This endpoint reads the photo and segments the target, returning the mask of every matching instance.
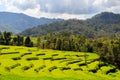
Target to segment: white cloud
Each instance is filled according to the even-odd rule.
[[[61,13],[76,14],[86,14],[93,13],[95,10],[93,5],[92,7],[92,2],[93,4],[94,0],[46,0],[48,1],[43,0],[39,0],[40,8],[41,6],[41,11],[45,12],[54,13]],[[46,6],[47,5],[49,6]]]
[[[32,9],[36,8],[36,4],[37,4],[35,0],[28,0],[30,1],[26,0],[16,0],[18,1],[14,1],[13,4],[13,5],[22,10]]]
[[[37,17],[41,17],[58,18],[62,18],[66,19],[71,18],[76,18],[83,19],[88,18],[92,16],[97,13],[104,11],[116,12],[114,13],[120,12],[120,0],[0,0],[0,6],[2,6],[6,9],[3,11],[15,12],[19,13],[23,13],[27,14],[31,16]]]

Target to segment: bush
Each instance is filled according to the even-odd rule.
[[[50,55],[53,56],[58,56],[60,54],[52,54],[54,55]]]
[[[46,67],[46,65],[43,65],[38,68],[33,70],[36,72],[38,72],[42,69]]]
[[[66,70],[70,70],[72,68],[68,67],[62,67],[59,69],[63,71]]]
[[[63,60],[68,58],[52,58],[52,61],[57,60]]]
[[[13,69],[19,66],[20,66],[22,65],[18,63],[9,67],[11,68],[9,69]]]
[[[23,56],[33,54],[31,53],[25,53],[20,56],[23,57]]]
[[[110,70],[106,72],[106,74],[113,73],[117,72],[117,68],[112,68],[114,69],[110,69]]]
[[[45,57],[47,58],[43,58],[43,60],[52,60],[52,57]]]
[[[68,62],[66,65],[77,63],[82,61],[78,60],[75,60],[77,61]]]
[[[36,56],[41,56],[46,54],[44,53],[39,53],[41,54],[36,54]]]
[[[15,60],[21,60],[21,58],[19,57],[16,57],[11,59]]]
[[[81,68],[76,68],[72,70],[77,71],[79,70],[82,71],[84,70]]]
[[[49,71],[50,72],[54,70],[54,69],[58,69],[56,68],[58,67],[54,66],[48,69]]]
[[[11,54],[19,54],[19,52],[10,52],[8,53],[1,53],[0,55],[4,55]]]
[[[30,69],[31,68],[35,66],[32,64],[29,65],[31,66],[25,66],[21,68],[21,69],[25,71]]]
[[[39,60],[39,58],[37,57],[33,57],[25,59],[28,61],[35,60]]]

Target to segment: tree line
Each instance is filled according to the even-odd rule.
[[[17,35],[18,36],[13,36],[11,32],[5,32],[7,31],[3,32],[0,32],[0,44],[3,45],[10,45],[23,46],[32,47],[33,46],[33,42],[31,40],[29,36],[25,37]]]
[[[71,34],[67,32],[62,32],[58,33],[49,33],[43,36],[38,37],[37,41],[37,45],[35,45],[39,48],[48,49],[60,50],[69,51],[86,52],[96,53],[100,56],[100,60],[114,65],[119,68],[120,66],[120,42],[120,38],[114,35],[114,36],[111,37],[113,38],[107,38],[103,37],[99,38],[88,38],[83,35],[79,34]]]
[[[3,45],[9,45],[24,46],[31,47],[35,46],[39,48],[46,49],[61,50],[68,51],[85,52],[97,53],[100,57],[99,60],[102,61],[112,64],[119,68],[120,68],[120,40],[119,36],[114,35],[114,36],[111,37],[113,38],[107,38],[103,37],[99,38],[90,38],[83,36],[85,35],[77,34],[71,34],[67,32],[53,33],[54,32],[50,33],[45,34],[47,35],[39,36],[37,39],[36,44],[33,44],[33,43],[30,38],[29,36],[25,37],[17,35],[18,36],[13,36],[11,32],[7,32],[5,31],[4,33],[0,32],[0,44]]]

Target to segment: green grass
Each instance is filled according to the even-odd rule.
[[[106,74],[106,72],[115,67],[113,66],[108,64],[107,66],[102,66],[99,70],[98,67],[99,62],[98,61],[94,61],[92,60],[96,59],[100,57],[96,54],[94,53],[86,53],[88,55],[87,58],[87,66],[83,64],[85,63],[84,52],[77,52],[67,51],[49,50],[42,50],[44,49],[37,50],[37,48],[29,48],[21,46],[6,46],[0,45],[0,48],[4,48],[1,50],[0,57],[0,80],[118,80],[120,77],[120,71],[118,70],[114,73],[112,73]],[[21,58],[17,60],[13,60],[13,58]],[[91,70],[96,70],[96,72],[91,72]],[[15,52],[19,52],[20,53],[15,53]],[[45,66],[42,68],[40,67]],[[27,60],[30,59],[32,60]],[[83,65],[81,65],[82,63]]]

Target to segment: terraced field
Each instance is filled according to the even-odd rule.
[[[36,48],[19,47],[15,46],[2,46],[1,44],[0,49],[0,80],[119,80],[120,78],[120,71],[113,66],[106,63],[101,62],[101,65],[99,65],[99,61],[98,60],[99,56],[98,55],[94,53],[76,52],[65,51],[49,50],[43,50],[41,49],[39,50]]]

